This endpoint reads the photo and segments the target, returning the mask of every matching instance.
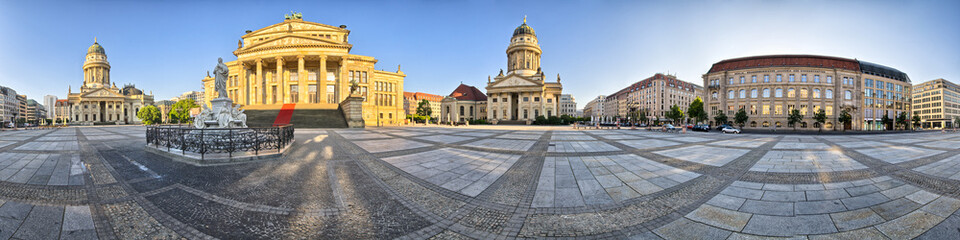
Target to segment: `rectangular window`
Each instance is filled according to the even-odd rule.
[[[825,112],[827,116],[831,116],[833,113],[832,114],[833,108],[832,106],[826,106],[825,108]]]
[[[757,83],[757,75],[756,77],[755,75],[751,77],[751,82],[753,83]]]
[[[795,80],[795,76],[792,74],[791,73],[788,77],[788,81],[790,82],[794,82]]]
[[[539,102],[540,100],[540,98],[538,97],[534,97],[534,102]]]
[[[367,73],[365,70],[363,73],[362,71],[362,77],[361,81],[362,83],[366,83],[368,82],[368,78]]]
[[[315,84],[311,84],[309,85],[308,86],[309,102],[312,103],[319,103],[319,97],[317,94],[317,87]]]
[[[552,103],[552,99],[547,99],[547,103]]]
[[[807,76],[806,74],[802,74],[801,77],[801,82],[807,82]]]
[[[826,78],[826,82],[829,83],[833,83],[832,78],[832,76],[827,76]]]
[[[308,70],[308,80],[311,81],[316,81],[317,79],[317,74],[316,70]]]
[[[289,77],[291,82],[295,81],[299,81],[299,73],[296,72],[292,70],[288,72],[290,77]]]
[[[771,114],[770,113],[770,105],[762,105],[762,114],[767,115]]]
[[[764,75],[764,83],[768,83],[770,79],[770,76],[768,75]]]
[[[776,82],[782,82],[782,74],[777,74],[776,77]]]
[[[528,102],[529,101],[529,97],[524,97],[522,98],[523,102]]]
[[[295,85],[291,85],[290,88],[290,99],[289,101],[293,103],[299,102],[299,86]]]
[[[331,84],[328,84],[326,90],[327,103],[337,103],[337,101],[335,93],[335,85]]]
[[[807,111],[807,105],[800,105],[800,114],[802,115],[806,115]]]
[[[774,114],[777,115],[781,115],[783,114],[783,110],[782,105],[776,105],[775,108]]]
[[[741,76],[739,80],[740,80],[739,82],[740,84],[744,84],[745,82],[745,77]]]
[[[820,83],[820,77],[819,75],[815,75],[814,78],[814,83]]]

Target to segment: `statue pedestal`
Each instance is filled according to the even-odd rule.
[[[363,117],[363,107],[362,109],[363,97],[360,95],[356,94],[352,94],[340,103],[340,109],[342,112],[349,128],[365,128],[365,123]]]
[[[219,112],[220,109],[224,108],[231,109],[233,108],[232,103],[233,105],[233,101],[229,98],[219,97],[221,98],[216,98],[211,100],[211,109],[215,112]]]

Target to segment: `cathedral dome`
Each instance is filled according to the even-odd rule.
[[[95,43],[91,46],[88,49],[88,54],[93,53],[105,54],[105,52],[104,48],[95,41]]]
[[[524,17],[524,23],[516,28],[513,34],[513,36],[515,36],[523,34],[528,34],[536,36],[535,32],[531,27],[526,24],[526,20]]]

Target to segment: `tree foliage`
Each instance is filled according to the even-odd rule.
[[[749,119],[749,117],[746,112],[744,108],[740,108],[736,114],[735,113],[734,119],[735,123],[739,125],[741,129],[743,128],[746,123]]]
[[[190,110],[201,106],[197,105],[193,99],[184,99],[177,102],[172,105],[168,115],[171,123],[188,123],[192,121],[190,114]]]
[[[921,124],[921,120],[920,116],[916,115],[914,115],[912,119],[913,124],[915,129],[919,127]]]
[[[707,115],[703,107],[703,103],[702,99],[698,96],[694,100],[689,106],[689,107],[687,111],[687,115],[691,118],[695,119],[696,122],[702,122],[707,119]]]
[[[422,116],[426,116],[429,120],[429,118],[432,114],[432,109],[428,100],[424,99],[419,102],[417,107],[416,110],[416,114]]]
[[[669,111],[665,114],[665,117],[670,118],[675,124],[682,120],[684,116],[684,112],[681,110],[679,106],[675,105],[674,105],[672,106],[671,106]]]
[[[823,125],[825,122],[827,118],[825,111],[826,110],[821,109],[820,110],[815,113],[814,112],[813,118],[818,124],[818,132],[822,132]]]
[[[852,120],[852,117],[847,109],[843,109],[845,110],[842,110],[838,118],[838,123],[842,124],[841,128],[842,128],[844,132],[846,129],[846,124],[850,124]]]
[[[792,126],[793,126],[794,130],[796,130],[796,127],[797,123],[801,122],[803,118],[803,116],[798,109],[792,109],[788,117],[788,124]]]
[[[728,121],[728,117],[721,111],[717,113],[717,114],[714,118],[714,120],[718,126],[721,125],[726,124]]]
[[[888,125],[892,124],[893,120],[886,114],[885,113],[881,119],[881,124],[882,122],[884,129],[882,130],[886,130],[887,126]]]
[[[907,115],[905,111],[901,112],[900,113],[896,118],[896,125],[897,125],[906,129],[907,123],[908,125],[908,120]]]
[[[143,107],[137,112],[137,116],[141,121],[144,125],[150,125],[155,124],[160,122],[162,118],[160,110],[156,107],[152,105],[148,105]]]

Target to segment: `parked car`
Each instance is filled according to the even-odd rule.
[[[698,131],[709,132],[710,130],[710,129],[709,125],[701,124],[700,125],[696,125],[692,127],[693,132],[694,131]]]
[[[676,127],[671,124],[665,124],[661,126],[665,127],[664,128],[664,129],[669,130],[676,130],[680,129]]]
[[[731,126],[727,126],[722,129],[721,132],[726,133],[732,133],[739,134],[741,131],[738,129]]]
[[[733,126],[726,124],[721,124],[723,125],[719,125],[717,128],[718,131],[720,131],[724,128],[729,127],[733,127]]]

